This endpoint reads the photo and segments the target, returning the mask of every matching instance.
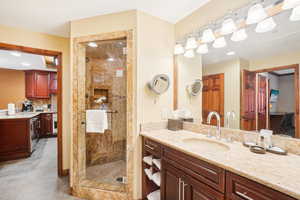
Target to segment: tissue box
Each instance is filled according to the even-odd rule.
[[[183,123],[181,119],[168,119],[168,130],[176,131],[184,129],[183,128]]]

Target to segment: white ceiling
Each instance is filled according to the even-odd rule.
[[[1,0],[0,7],[0,24],[11,26],[26,28],[34,31],[69,37],[69,21],[99,15],[135,9],[143,11],[168,21],[174,23],[183,18],[211,0]]]
[[[226,37],[227,45],[226,47],[219,49],[215,49],[210,44],[209,49],[209,53],[203,56],[203,60],[204,64],[210,64],[217,63],[236,58],[242,58],[248,60],[255,60],[277,55],[284,54],[291,52],[300,52],[300,21],[294,22],[290,21],[289,18],[291,11],[282,12],[282,13],[274,17],[275,22],[277,23],[277,27],[272,32],[264,33],[256,33],[255,30],[256,25],[253,25],[247,28],[248,37],[246,40],[239,42],[234,42],[230,40],[231,35]],[[233,51],[237,54],[233,56],[227,56],[226,53],[231,51]]]
[[[47,68],[46,65],[44,56],[36,55],[35,54],[23,53],[18,52],[21,56],[18,57],[11,54],[14,51],[0,50],[0,68],[8,69],[21,70],[38,70],[51,71],[55,71],[57,70]],[[27,63],[31,65],[29,66],[23,66],[22,63]]]

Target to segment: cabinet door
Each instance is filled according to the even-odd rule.
[[[56,94],[57,92],[57,73],[55,72],[51,72],[50,75],[50,94]]]
[[[183,175],[181,171],[177,169],[163,160],[162,178],[161,191],[162,196],[162,200],[183,200],[182,195],[182,186],[181,188],[182,179]]]
[[[47,72],[36,72],[36,98],[49,98],[49,73]]]
[[[53,130],[52,118],[52,114],[42,114],[40,119],[41,121],[41,137],[44,137],[52,134],[53,133],[52,128]]]
[[[185,176],[185,177],[182,184],[184,200],[224,200],[224,198],[225,198],[223,194],[215,190],[203,183],[189,176]]]
[[[36,84],[35,77],[35,73],[33,72],[27,71],[29,72],[25,72],[25,83],[26,87],[25,88],[26,98],[34,98],[35,96],[36,85],[35,82]]]

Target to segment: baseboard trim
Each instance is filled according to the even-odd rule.
[[[61,176],[68,176],[69,174],[69,169],[64,169],[63,171],[62,169],[62,173]]]

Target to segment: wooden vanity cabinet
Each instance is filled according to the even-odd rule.
[[[40,136],[41,138],[45,137],[49,137],[53,135],[53,116],[52,118],[53,114],[51,113],[42,113],[39,115],[40,119],[40,124],[41,122],[40,131]]]
[[[267,187],[263,185],[250,180],[230,172],[226,172],[226,196],[227,196],[226,200],[295,200],[295,199],[279,192]]]
[[[52,94],[57,94],[57,73],[55,72],[50,72],[50,78],[49,93]]]
[[[174,149],[160,144],[147,138],[143,138],[143,156],[147,156],[149,152],[156,156],[158,156],[162,159],[161,174],[161,184],[160,188],[161,192],[161,200],[241,200],[296,200],[296,199],[258,183],[223,169]],[[156,190],[146,178],[143,167],[143,200],[147,200],[147,194]]]

